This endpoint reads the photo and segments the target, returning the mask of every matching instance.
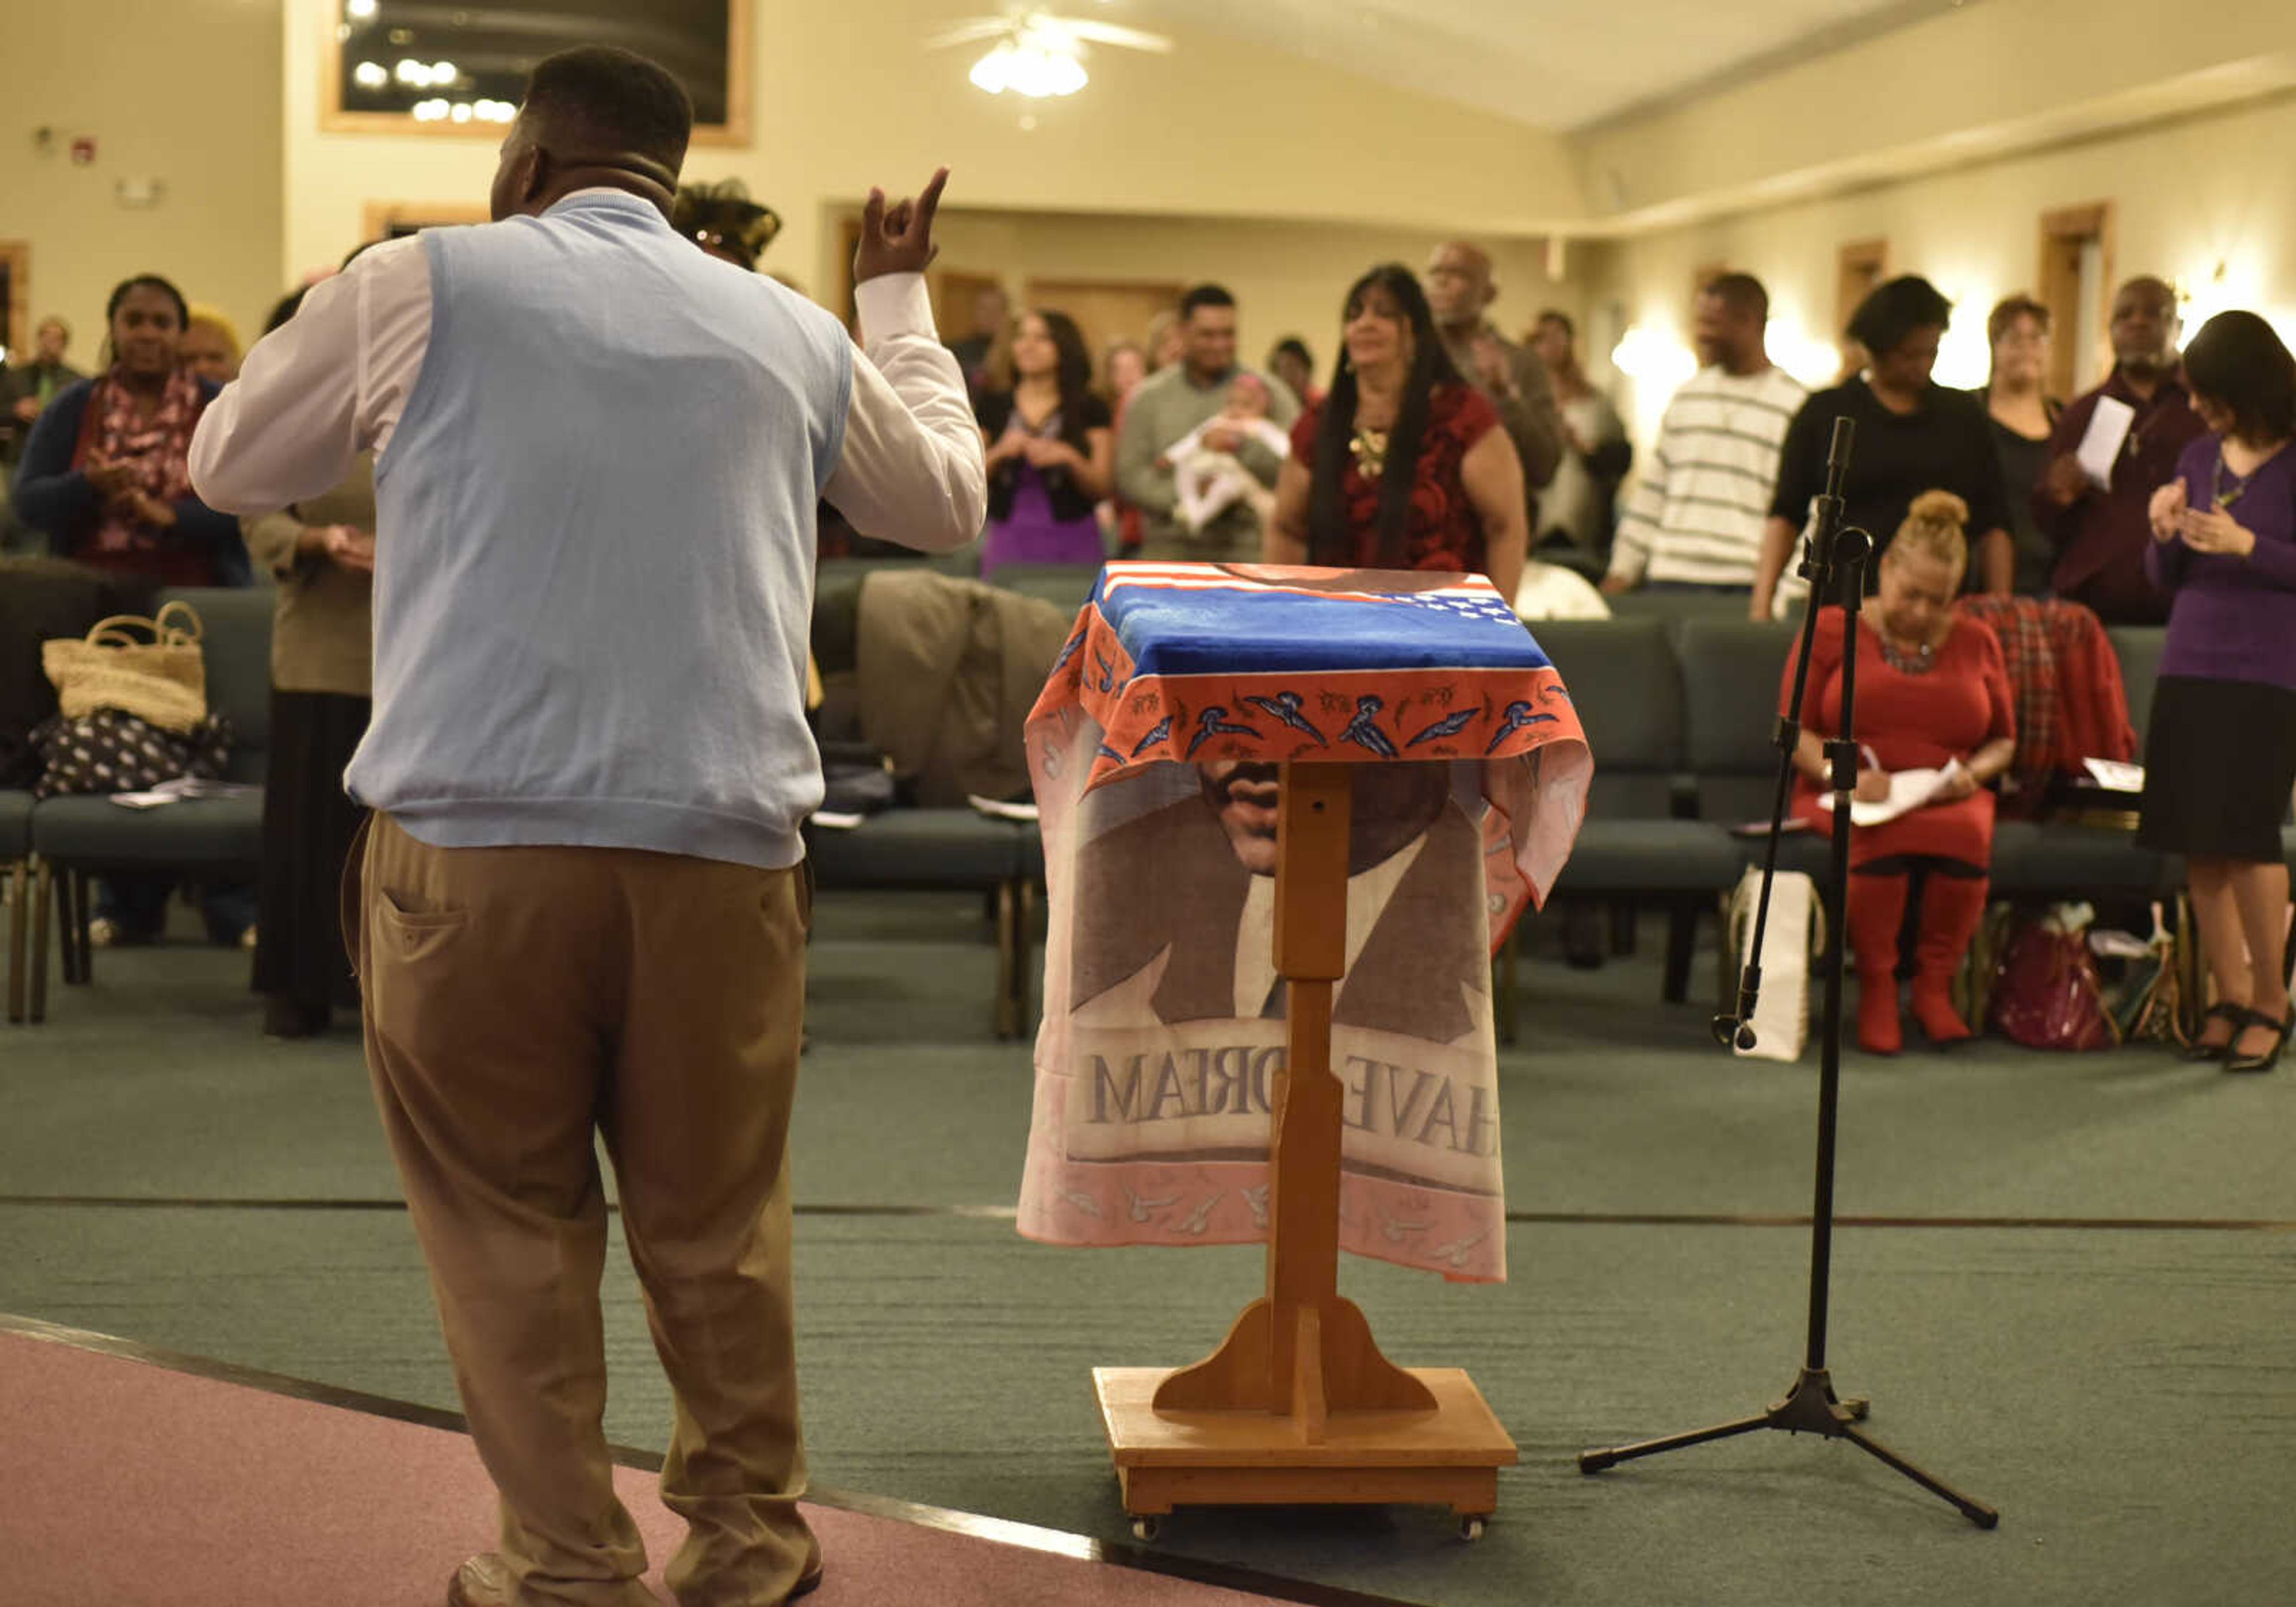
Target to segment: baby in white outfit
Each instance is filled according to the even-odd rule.
[[[1273,496],[1231,451],[1215,451],[1204,446],[1204,437],[1217,428],[1263,442],[1280,459],[1290,453],[1288,432],[1268,418],[1269,392],[1258,375],[1240,373],[1230,383],[1223,411],[1172,443],[1159,456],[1174,471],[1179,519],[1190,532],[1198,532],[1239,500],[1250,504],[1264,522],[1272,508]]]

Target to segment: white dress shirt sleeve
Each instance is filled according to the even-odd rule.
[[[205,410],[197,427],[187,460],[193,488],[210,507],[244,514],[268,512],[340,484],[359,451],[386,447],[421,370],[429,342],[431,308],[428,258],[418,239],[388,242],[362,254],[348,268],[310,289],[294,318],[255,344],[236,379]]]
[[[864,282],[854,291],[866,361],[857,362],[840,455],[823,494],[860,533],[926,552],[951,551],[976,539],[987,515],[986,471],[980,434],[958,365],[937,338],[922,275],[899,273]]]

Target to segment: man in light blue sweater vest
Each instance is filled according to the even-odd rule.
[[[614,1496],[601,1421],[606,1385],[598,1292],[607,1235],[594,1130],[612,1154],[624,1224],[677,1410],[661,1494],[690,1528],[667,1578],[682,1607],[763,1607],[806,1592],[821,1578],[821,1553],[797,1505],[806,1484],[793,1364],[786,1139],[800,1042],[807,915],[799,825],[823,796],[818,758],[802,717],[817,502],[825,498],[863,531],[932,551],[973,540],[985,513],[983,453],[959,372],[935,336],[922,279],[944,172],[912,202],[871,194],[855,270],[866,362],[834,318],[775,283],[710,258],[667,223],[692,114],[676,81],[642,57],[592,46],[543,61],[503,149],[489,223],[381,245],[313,291],[204,415],[191,452],[193,484],[214,507],[259,513],[327,489],[361,449],[377,452],[374,719],[346,783],[374,812],[348,878],[373,1084],[425,1254],[475,1443],[502,1496],[502,1541],[449,1581],[450,1603],[652,1603],[637,1529]]]

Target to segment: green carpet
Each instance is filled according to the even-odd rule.
[[[2186,1068],[2148,1050],[2052,1058],[1992,1044],[1956,1058],[1850,1059],[1844,1086],[1841,1209],[1853,1217],[2274,1224],[2264,1227],[1846,1226],[1838,1236],[1832,1359],[1843,1390],[1874,1396],[1876,1435],[2005,1512],[1989,1535],[1847,1445],[1766,1433],[1582,1478],[1574,1453],[1759,1410],[1789,1382],[1802,1349],[1807,1233],[1739,1223],[1549,1221],[1547,1216],[1735,1217],[1807,1209],[1815,1070],[1733,1062],[1705,1045],[1705,1006],[1662,1007],[1648,957],[1584,974],[1543,961],[1527,965],[1524,1042],[1503,1061],[1510,1209],[1511,1284],[1475,1289],[1351,1259],[1341,1276],[1396,1360],[1469,1368],[1523,1449],[1485,1540],[1463,1546],[1436,1512],[1182,1513],[1162,1548],[1425,1603],[2281,1603],[2295,1598],[2296,1181],[2285,1160],[2296,1083]],[[930,1209],[1008,1207],[1016,1190],[1029,1099],[1027,1051],[987,1037],[992,960],[976,900],[883,898],[827,904],[814,952],[812,1034],[796,1126],[800,1354],[815,1477],[820,1483],[988,1513],[1130,1544],[1088,1393],[1091,1365],[1183,1363],[1208,1351],[1261,1277],[1254,1250],[1062,1251],[1025,1243],[996,1218]],[[0,1308],[398,1398],[455,1405],[414,1241],[396,1198],[351,1035],[283,1046],[259,1040],[241,956],[182,946],[98,956],[94,988],[57,990],[47,1027],[0,1030]],[[608,1280],[615,1439],[659,1447],[668,1408],[626,1267]]]

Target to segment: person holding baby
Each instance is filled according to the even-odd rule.
[[[1912,1012],[1928,1040],[1942,1048],[1972,1036],[1951,1003],[1950,988],[1987,907],[1996,799],[1988,789],[2014,757],[2013,698],[1999,643],[1988,626],[1953,610],[1969,558],[1967,503],[1949,492],[1933,489],[1917,496],[1878,562],[1878,590],[1856,623],[1856,735],[1862,746],[1856,802],[1901,807],[1894,817],[1852,827],[1846,931],[1859,984],[1858,1042],[1870,1054],[1896,1054],[1903,1045],[1898,979],[1900,934],[1915,874],[1922,882],[1911,991]],[[1802,728],[1795,752],[1795,817],[1823,834],[1833,828],[1826,741],[1840,733],[1846,611],[1830,603],[1817,618]],[[1790,654],[1779,698],[1782,717],[1790,706],[1795,666]]]
[[[1168,561],[1250,562],[1260,549],[1263,521],[1250,494],[1235,493],[1193,525],[1181,502],[1179,462],[1196,462],[1195,482],[1204,490],[1229,465],[1197,457],[1226,458],[1261,489],[1275,487],[1285,455],[1252,423],[1256,418],[1281,430],[1288,429],[1299,414],[1299,401],[1283,383],[1242,365],[1236,360],[1237,310],[1233,295],[1218,284],[1201,284],[1187,291],[1180,302],[1181,361],[1154,373],[1132,393],[1119,430],[1116,451],[1118,491],[1143,514],[1141,558]],[[1263,409],[1252,395],[1255,387],[1266,396]]]

